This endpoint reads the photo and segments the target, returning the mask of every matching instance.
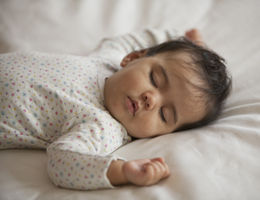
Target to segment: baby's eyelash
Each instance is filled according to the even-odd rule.
[[[167,122],[164,115],[162,108],[160,110],[160,114],[162,121],[166,123]]]
[[[153,71],[151,71],[149,75],[150,76],[150,80],[153,86],[157,88],[156,82],[155,81],[153,77]]]

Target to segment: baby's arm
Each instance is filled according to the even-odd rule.
[[[108,153],[113,151],[119,147],[122,143],[114,144],[115,146],[110,150],[103,146],[103,144],[107,144],[106,139],[102,139],[103,135],[99,133],[97,134],[99,128],[97,123],[93,122],[89,124],[80,124],[70,129],[70,132],[60,137],[47,148],[48,164],[48,173],[52,181],[58,186],[72,189],[89,190],[105,188],[112,188],[115,186],[130,183],[141,186],[154,184],[165,177],[169,176],[169,170],[167,165],[161,158],[126,161],[121,160],[115,155],[103,154],[107,151]]]
[[[47,147],[48,167],[48,173],[50,178],[55,185],[65,188],[83,190],[89,190],[105,188],[114,188],[107,177],[107,172],[112,161],[120,159],[116,155],[110,154],[115,150],[125,143],[128,138],[126,138],[126,132],[120,132],[122,126],[111,118],[109,121],[104,113],[96,112],[96,114],[90,114],[85,117],[87,122],[78,124],[77,118],[68,121],[63,128],[64,134]],[[73,126],[69,124],[77,124]],[[69,132],[65,133],[67,129]]]
[[[170,175],[169,169],[167,165],[162,158],[156,158],[152,159],[145,159],[129,161],[116,160],[111,163],[107,173],[107,176],[111,183],[111,184],[116,185],[120,185],[130,183],[141,186],[146,186],[154,184],[167,177]]]
[[[176,30],[172,29],[167,29],[163,30],[157,29],[147,29],[142,31],[130,33],[125,35],[109,38],[102,40],[100,44],[90,55],[97,55],[108,59],[118,66],[124,57],[131,52],[143,49],[160,44],[160,43],[175,39],[178,37]],[[192,29],[187,31],[186,31],[184,36],[188,39],[199,45],[205,46],[202,39],[200,32],[196,29]]]
[[[97,55],[108,59],[114,63],[119,65],[119,64],[124,57],[131,52],[134,51],[147,48],[161,43],[176,38],[177,34],[176,35],[176,30],[172,29],[158,30],[160,29],[146,29],[146,30],[135,32],[120,36],[117,37],[107,38],[101,41],[101,42],[97,49],[92,52],[91,55]]]
[[[63,136],[65,137],[60,138],[48,147],[47,151],[48,163],[48,173],[50,178],[54,184],[60,187],[64,188],[82,190],[91,190],[105,188],[113,188],[113,187],[107,178],[106,174],[111,162],[117,159],[117,157],[112,155],[100,155],[99,150],[95,148],[99,146],[95,143],[93,139],[86,140],[80,132],[72,132]]]

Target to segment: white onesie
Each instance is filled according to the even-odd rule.
[[[113,187],[106,176],[107,170],[111,162],[119,157],[111,153],[131,140],[123,126],[111,116],[104,106],[104,99],[103,94],[105,79],[120,69],[119,64],[122,58],[131,51],[151,46],[173,38],[175,31],[167,31],[147,30],[140,33],[129,34],[115,39],[107,39],[102,42],[99,48],[87,57],[48,54],[35,52],[19,52],[0,55],[0,149],[21,148],[34,148],[47,149],[48,163],[48,174],[55,185],[67,188],[85,190]]]

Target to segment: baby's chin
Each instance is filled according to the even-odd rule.
[[[134,139],[141,139],[143,137],[141,137],[137,134],[132,134],[128,132],[127,132],[129,136],[133,138]]]
[[[132,131],[134,130],[128,130],[126,127],[126,130],[129,136],[130,136],[137,139],[146,138],[150,137],[148,136],[147,136],[141,131],[136,130]]]
[[[139,131],[135,126],[134,128],[127,122],[129,122],[128,120],[124,120],[120,119],[120,115],[116,115],[118,114],[116,113],[111,112],[108,110],[110,114],[115,119],[125,128],[129,136],[130,136],[134,138],[140,139],[143,138],[147,138],[151,136],[147,135],[149,136],[146,135],[149,134],[144,131],[139,129]]]
[[[134,130],[128,129],[124,126],[129,136],[130,136],[137,139],[150,138],[156,137],[162,135],[168,134],[172,132],[168,132],[156,134],[155,132],[150,131],[138,130]]]

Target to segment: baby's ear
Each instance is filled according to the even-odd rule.
[[[122,59],[121,63],[120,64],[121,67],[123,67],[127,66],[127,64],[136,59],[138,59],[144,57],[146,55],[147,51],[146,49],[141,49],[143,50],[135,51],[134,51],[130,53]]]

